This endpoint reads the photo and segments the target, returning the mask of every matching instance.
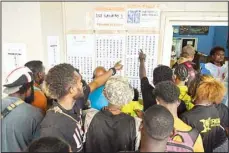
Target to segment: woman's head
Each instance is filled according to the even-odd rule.
[[[196,78],[192,81],[190,86],[189,89],[189,93],[192,98],[198,103],[198,102],[207,101],[211,103],[217,103],[217,104],[221,102],[224,96],[225,92],[225,88],[223,84],[215,79],[211,76],[207,75],[204,75],[198,74]]]

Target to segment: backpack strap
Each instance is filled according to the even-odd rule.
[[[193,145],[194,145],[199,135],[199,133],[197,129],[193,128],[188,132],[188,133],[193,141]]]
[[[184,136],[188,134],[190,137],[192,142],[194,143],[192,145],[193,147],[199,135],[199,132],[194,128],[191,129],[191,130],[187,132],[181,131],[179,131],[175,130],[175,132],[173,136],[169,138],[172,140],[174,140],[175,137],[179,136],[183,143],[184,141],[185,143],[184,137],[185,137],[187,136]]]
[[[16,101],[16,102],[11,104],[4,109],[1,113],[1,119],[5,118],[8,114],[18,106],[23,103],[25,102],[21,100],[20,100]]]

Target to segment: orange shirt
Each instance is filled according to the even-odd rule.
[[[32,105],[36,107],[41,109],[44,113],[47,111],[47,99],[43,92],[41,90],[39,86],[39,84],[38,86],[35,82],[34,85],[34,102],[33,100]]]

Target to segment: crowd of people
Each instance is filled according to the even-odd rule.
[[[4,93],[9,95],[2,100],[1,116],[2,122],[2,142],[1,144],[3,152],[126,152],[130,151],[137,152],[228,152],[228,108],[223,102],[226,98],[226,89],[224,82],[227,78],[227,72],[223,63],[225,50],[220,47],[215,47],[210,51],[211,61],[198,70],[194,68],[192,61],[194,57],[195,51],[193,47],[188,45],[183,48],[179,59],[175,65],[171,68],[164,65],[158,65],[153,72],[153,80],[149,80],[146,75],[145,61],[147,57],[142,50],[139,53],[139,74],[141,85],[142,100],[139,96],[139,91],[131,86],[128,81],[128,78],[115,75],[117,71],[121,71],[123,66],[120,62],[116,63],[113,67],[108,70],[101,66],[97,67],[94,71],[91,82],[84,81],[80,73],[80,70],[67,63],[58,64],[52,68],[45,75],[45,67],[41,61],[31,61],[9,73],[4,84]]]

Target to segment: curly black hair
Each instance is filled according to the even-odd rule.
[[[217,51],[221,51],[225,52],[225,49],[223,47],[217,46],[213,48],[212,48],[210,52],[210,56],[213,56]]]
[[[188,70],[184,64],[180,64],[176,66],[174,70],[174,74],[178,77],[179,80],[184,81],[188,78]]]
[[[57,65],[50,69],[46,77],[45,78],[45,89],[44,89],[47,95],[51,98],[55,99],[59,99],[67,95],[69,91],[69,89],[72,85],[76,84],[76,80],[74,76],[74,72],[76,72],[75,68],[72,65],[64,63],[65,64],[61,64]]]
[[[145,129],[148,135],[154,139],[159,140],[164,140],[167,138],[168,138],[172,131],[174,126],[174,119],[172,115],[169,111],[169,110],[164,107],[160,105],[154,105],[146,110],[145,114],[144,112],[143,121],[144,129]]]
[[[31,143],[28,148],[28,149],[24,151],[28,152],[70,152],[70,146],[64,141],[58,138],[54,137],[45,137],[38,139]]]
[[[155,87],[154,91],[153,91],[155,95],[155,96],[160,98],[167,103],[173,103],[179,100],[180,91],[178,87],[171,81],[165,81],[158,83]]]
[[[166,81],[172,81],[173,76],[173,72],[171,68],[167,66],[163,65],[159,65],[154,69],[153,74],[153,81],[154,85],[158,84],[159,82]]]

